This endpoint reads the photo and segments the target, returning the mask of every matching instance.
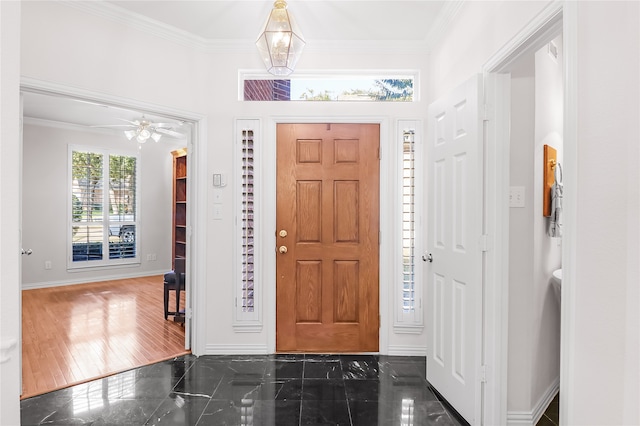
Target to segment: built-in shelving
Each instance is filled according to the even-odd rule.
[[[187,214],[187,154],[186,147],[172,152],[173,158],[173,226],[172,249],[172,259],[179,258],[186,258],[186,236]]]

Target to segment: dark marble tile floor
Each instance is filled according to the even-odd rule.
[[[425,379],[425,358],[366,355],[306,355],[225,356],[186,356],[125,372],[109,377],[23,400],[21,404],[21,425],[171,425],[226,426],[263,425],[286,426],[302,425],[379,426],[461,425],[465,423],[448,410],[430,389]]]
[[[536,426],[559,426],[559,394],[556,395],[546,410],[541,418],[537,423]]]

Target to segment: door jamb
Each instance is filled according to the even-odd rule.
[[[486,381],[483,394],[483,424],[507,424],[508,311],[509,227],[508,191],[509,181],[509,122],[510,100],[509,86],[500,74],[522,54],[539,46],[545,38],[562,29],[564,36],[565,73],[576,49],[567,43],[567,35],[571,40],[576,27],[567,25],[567,16],[572,13],[563,1],[553,1],[483,65],[485,114],[487,121],[484,170],[487,181],[485,200],[487,211],[487,234],[492,235],[493,247],[487,253],[483,279],[485,283],[483,321],[484,335],[482,365],[486,365]],[[568,125],[567,117],[573,114],[570,103],[565,103],[565,120],[564,143],[574,147],[576,134]],[[561,346],[563,355],[572,344],[565,339],[565,329],[567,297],[562,296],[563,312],[562,317],[563,327]],[[563,247],[563,272],[566,266],[566,254],[575,243],[573,233],[565,227],[565,243]],[[561,382],[569,365],[562,354],[561,361]],[[564,151],[564,163],[576,161],[568,158],[572,152],[570,148]],[[564,394],[560,402],[561,419],[565,409]],[[571,222],[572,213],[565,210],[566,223]],[[574,75],[565,74],[568,82]],[[565,283],[563,278],[563,293],[567,292]],[[565,86],[565,100],[568,93]]]
[[[198,233],[190,232],[190,243],[187,248],[189,256],[193,256],[193,261],[187,261],[187,277],[191,276],[190,283],[192,307],[191,338],[190,344],[192,353],[198,356],[204,354],[205,338],[204,334],[205,314],[204,304],[206,299],[200,295],[205,293],[203,286],[206,281],[206,269],[207,261],[205,236],[207,223],[206,219],[207,181],[206,173],[207,167],[206,141],[207,137],[207,120],[205,115],[197,113],[107,94],[22,76],[20,83],[20,92],[23,90],[55,96],[68,97],[129,109],[133,109],[148,113],[166,116],[175,119],[190,122],[194,125],[191,140],[188,144],[191,156],[195,158],[187,172],[192,176],[190,182],[191,206],[188,219],[191,224],[190,228],[198,229]]]
[[[265,256],[262,275],[265,305],[264,310],[267,335],[267,353],[276,353],[276,254],[274,248],[276,244],[275,232],[276,228],[276,125],[282,123],[337,123],[380,124],[380,148],[381,152],[380,169],[380,200],[389,199],[392,195],[392,190],[387,183],[393,181],[390,167],[393,156],[390,149],[386,150],[389,145],[389,125],[388,118],[376,116],[355,116],[349,117],[341,116],[325,117],[273,116],[266,120],[266,131],[262,133],[265,140],[262,159],[263,169],[262,178],[265,183],[263,187],[263,200],[271,200],[266,206],[263,212],[265,230],[261,249]],[[389,339],[388,333],[393,324],[393,314],[388,305],[382,302],[390,291],[389,286],[393,277],[393,266],[379,261],[379,312],[381,320],[379,331],[379,354],[388,354]],[[381,234],[379,251],[381,259],[393,257],[392,225],[393,213],[392,206],[385,208],[380,202],[380,222],[379,229]]]

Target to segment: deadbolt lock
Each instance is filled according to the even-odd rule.
[[[281,238],[285,238],[288,234],[286,230],[285,231],[284,229],[279,231],[279,235]]]

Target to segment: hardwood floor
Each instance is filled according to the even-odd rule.
[[[188,353],[184,348],[184,327],[170,316],[168,320],[164,320],[162,275],[141,278],[28,290],[22,292],[22,354],[23,399],[115,373]],[[170,307],[175,305],[174,292],[170,292]],[[182,296],[181,308],[185,306]]]

